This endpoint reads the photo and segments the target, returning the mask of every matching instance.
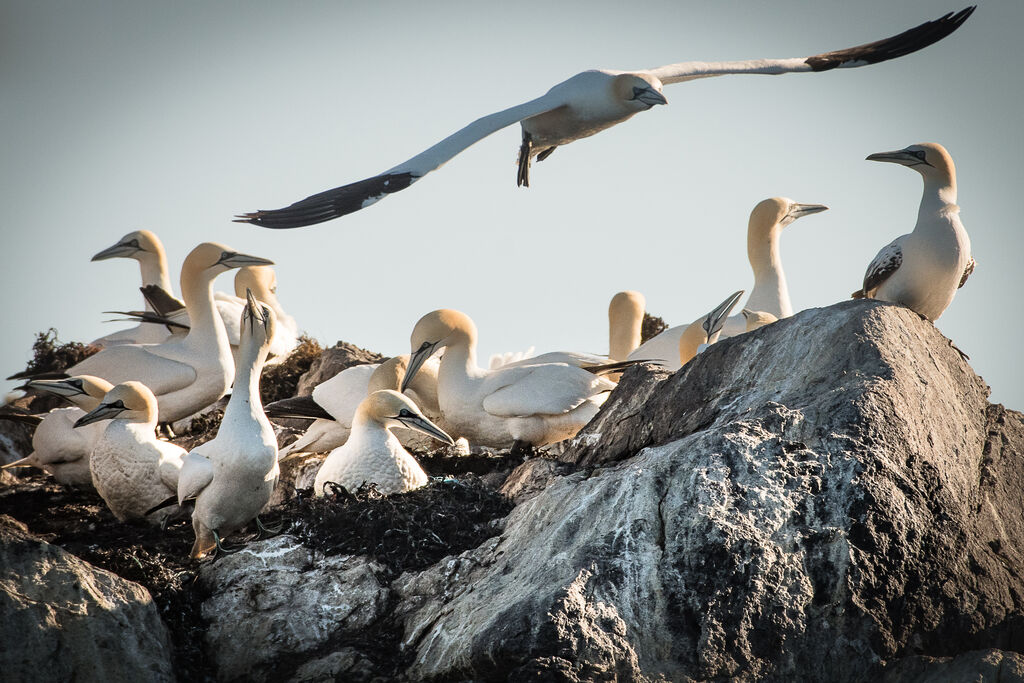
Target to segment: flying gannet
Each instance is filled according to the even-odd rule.
[[[191,321],[191,328],[185,337],[173,337],[164,343],[153,345],[123,345],[107,348],[66,370],[69,375],[91,374],[116,384],[131,380],[142,381],[158,397],[160,422],[169,423],[191,415],[216,401],[226,393],[233,379],[234,365],[222,319],[214,305],[213,282],[217,275],[228,270],[248,265],[273,264],[269,260],[238,253],[219,243],[203,243],[194,248],[186,258],[181,271],[181,289]]]
[[[104,420],[110,421],[97,441],[89,459],[93,484],[116,518],[122,521],[146,518],[148,510],[175,494],[185,449],[157,438],[155,432],[157,424],[157,399],[142,382],[129,381],[114,386],[97,407],[80,418],[75,424],[77,428]],[[172,511],[166,510],[148,517],[150,521],[163,521]]]
[[[544,96],[481,118],[419,154],[376,176],[316,194],[281,209],[257,211],[240,215],[235,220],[270,228],[293,228],[324,222],[367,207],[388,195],[403,190],[480,140],[501,129],[516,123],[522,126],[522,142],[519,155],[517,185],[529,185],[528,170],[532,159],[544,160],[558,147],[602,131],[656,105],[668,103],[661,91],[663,85],[731,74],[755,74],[774,75],[857,67],[893,59],[919,50],[946,37],[960,26],[974,10],[973,6],[925,23],[892,37],[850,48],[828,52],[804,58],[754,60],[723,62],[685,62],[636,71],[593,70],[580,73],[552,87]]]
[[[605,367],[585,369],[565,362],[545,362],[533,359],[491,370],[480,369],[476,360],[477,329],[471,319],[462,312],[443,308],[423,316],[416,324],[411,336],[412,355],[401,389],[408,387],[425,361],[437,351],[444,349],[438,372],[438,400],[441,413],[454,436],[463,437],[473,444],[492,447],[513,447],[518,452],[528,445],[538,447],[574,436],[596,413],[615,384],[601,375]]]
[[[314,489],[317,496],[323,496],[325,483],[334,482],[353,492],[364,483],[375,484],[381,493],[388,494],[403,492],[424,486],[428,480],[427,475],[390,430],[396,427],[401,427],[419,432],[453,446],[452,438],[423,415],[414,402],[400,393],[390,390],[372,392],[360,403],[355,415],[350,436],[344,445],[333,450],[324,461],[315,477]]]
[[[712,311],[689,324],[672,327],[645,342],[629,355],[629,360],[651,362],[673,371],[677,370],[706,347],[717,341],[725,320],[744,292],[740,290],[730,296]]]
[[[130,258],[136,260],[139,265],[143,287],[157,287],[166,292],[171,293],[171,286],[165,251],[161,241],[152,231],[140,230],[129,233],[121,238],[118,242],[94,255],[91,260],[95,262],[115,258]],[[109,334],[92,341],[92,345],[103,347],[121,344],[161,343],[169,336],[168,330],[162,325],[142,322],[135,327]],[[147,300],[145,304],[145,310],[151,313],[159,313]]]
[[[902,304],[931,321],[936,321],[950,304],[958,288],[963,286],[975,267],[969,238],[959,216],[955,167],[952,158],[944,147],[936,143],[919,143],[901,150],[871,154],[866,160],[896,163],[909,167],[923,175],[924,189],[914,230],[897,238],[881,249],[868,266],[861,289],[853,293],[853,298],[870,298]]]
[[[197,558],[215,548],[222,548],[221,540],[254,520],[269,500],[279,476],[277,440],[273,429],[263,411],[259,390],[260,376],[275,334],[276,316],[271,307],[255,300],[251,292],[247,292],[247,304],[240,317],[241,336],[233,390],[216,436],[211,440],[196,447],[184,457],[177,485],[177,498],[179,505],[190,499],[196,499],[192,520],[196,538],[190,557]]]
[[[793,312],[780,253],[779,242],[782,230],[797,219],[828,210],[824,205],[799,203],[784,197],[775,197],[759,202],[751,212],[748,223],[747,240],[748,258],[754,277],[754,286],[744,305],[746,309],[769,313],[778,318],[790,317]],[[725,323],[721,335],[723,339],[747,332],[747,320],[740,313],[730,317]]]
[[[33,451],[26,457],[8,464],[3,468],[37,467],[52,475],[59,483],[72,486],[92,488],[93,484],[89,467],[89,458],[95,444],[103,431],[104,425],[97,424],[75,429],[74,425],[87,412],[97,407],[104,396],[112,387],[111,383],[99,378],[86,375],[56,380],[31,380],[24,387],[60,396],[73,403],[75,407],[57,408],[45,414],[33,433],[32,441]]]

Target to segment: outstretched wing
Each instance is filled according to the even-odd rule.
[[[927,22],[894,36],[870,43],[802,58],[774,59],[765,59],[725,62],[685,62],[658,67],[647,71],[667,84],[730,74],[751,74],[776,75],[788,73],[824,71],[836,68],[850,68],[873,64],[903,56],[924,48],[946,37],[958,28],[973,13],[975,5],[954,13],[949,13],[935,20]]]
[[[561,107],[565,102],[559,97],[548,94],[530,101],[480,118],[414,157],[376,176],[319,193],[280,209],[255,211],[237,216],[234,222],[247,222],[264,227],[279,229],[293,228],[316,224],[354,212],[373,204],[388,195],[405,189],[425,175],[435,170],[472,145],[499,130],[522,120]]]
[[[862,289],[854,293],[853,298],[870,298],[873,294],[902,264],[902,247],[903,235],[881,249],[869,265],[864,277]]]

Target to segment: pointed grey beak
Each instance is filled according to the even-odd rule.
[[[28,462],[29,456],[21,459],[7,464],[0,467],[0,469],[10,469],[30,467],[35,467],[32,463]]]
[[[76,428],[103,420],[115,417],[126,410],[124,405],[120,400],[113,403],[102,403],[96,408],[83,416],[76,421],[73,427]]]
[[[274,262],[268,259],[235,252],[223,252],[217,264],[224,265],[230,268],[238,268],[251,265],[274,265]]]
[[[404,393],[410,384],[416,374],[422,366],[433,354],[437,347],[438,343],[429,344],[425,342],[421,347],[412,354],[409,361],[406,372],[400,387],[400,393]]]
[[[454,440],[446,433],[426,418],[421,416],[414,416],[412,417],[400,417],[396,419],[409,429],[425,434],[450,445],[454,445]]]
[[[133,240],[128,242],[118,243],[99,252],[92,257],[91,261],[95,262],[112,258],[123,257],[129,257],[143,250],[139,247],[138,243]]]
[[[663,105],[668,103],[664,95],[660,92],[651,87],[643,88],[633,87],[633,99],[648,105],[649,108],[659,104]]]
[[[708,341],[715,334],[721,330],[724,325],[725,320],[744,293],[744,290],[739,290],[731,295],[717,307],[708,314],[702,323],[702,327],[705,331]]]
[[[930,165],[923,159],[906,150],[897,150],[893,151],[874,153],[867,156],[865,160],[894,163],[906,166],[925,165]]]
[[[64,397],[70,397],[78,395],[86,395],[81,380],[70,379],[60,380],[32,380],[28,382],[20,388],[27,389],[32,389]]]
[[[794,220],[801,217],[818,213],[828,210],[828,206],[817,204],[808,204],[796,203],[791,206],[788,216],[793,218]]]
[[[253,324],[257,322],[266,330],[269,323],[269,316],[263,304],[256,300],[250,288],[246,287],[246,294],[247,304],[243,311],[243,324],[248,318],[250,326],[250,333],[254,332]]]

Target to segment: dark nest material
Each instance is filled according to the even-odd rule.
[[[260,390],[261,400],[264,405],[279,400],[295,396],[300,377],[309,370],[314,361],[322,354],[323,349],[317,341],[303,334],[299,339],[299,343],[283,362],[279,364],[265,367],[262,373],[260,383]]]
[[[353,493],[331,482],[326,486],[327,496],[315,498],[311,489],[301,489],[279,509],[289,522],[288,532],[297,537],[307,546],[329,555],[340,554],[366,554],[385,566],[390,580],[403,572],[424,569],[443,558],[477,546],[501,531],[501,522],[514,507],[509,499],[487,488],[472,474],[460,480],[435,478],[425,487],[405,493],[386,496],[378,492],[375,485],[363,485]]]
[[[0,514],[6,514],[24,523],[33,534],[96,566],[142,585],[150,592],[171,635],[175,652],[174,663],[178,680],[199,681],[213,680],[203,641],[205,623],[200,614],[200,605],[206,596],[196,581],[198,565],[189,561],[188,554],[193,538],[192,526],[186,521],[173,522],[164,532],[154,525],[140,522],[136,524],[118,522],[95,492],[63,487],[42,474],[23,479],[17,486],[0,490]]]
[[[661,318],[645,312],[642,323],[641,330],[641,344],[656,336],[668,328],[668,324]]]
[[[89,346],[78,342],[68,342],[61,345],[56,328],[50,328],[46,331],[37,333],[32,346],[33,357],[28,363],[24,372],[18,374],[33,375],[52,372],[61,372],[99,351],[98,347]]]

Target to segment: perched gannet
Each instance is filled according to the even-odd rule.
[[[409,359],[409,355],[400,355],[378,364],[354,366],[346,369],[315,387],[311,395],[281,400],[267,406],[266,411],[269,417],[290,418],[315,418],[303,436],[281,451],[281,460],[303,453],[331,451],[347,442],[358,405],[371,393],[385,389],[398,390],[405,375]],[[406,393],[424,413],[438,421],[440,414],[437,399],[437,361],[431,361],[422,368]]]
[[[192,518],[196,538],[190,557],[196,558],[221,545],[221,539],[253,521],[269,500],[279,476],[277,440],[273,429],[263,411],[259,390],[260,376],[275,334],[276,316],[271,307],[255,300],[250,290],[240,319],[241,337],[233,390],[216,436],[211,440],[196,447],[185,456],[177,486],[178,505],[195,498],[195,507]]]
[[[217,275],[230,269],[247,265],[270,264],[269,260],[238,253],[219,243],[203,243],[194,248],[186,258],[181,271],[181,289],[191,321],[191,328],[186,336],[172,338],[163,343],[154,345],[123,345],[107,348],[66,370],[69,375],[91,374],[115,383],[135,380],[143,382],[158,397],[160,421],[169,423],[191,415],[216,401],[225,394],[233,379],[234,365],[223,323],[214,306],[213,281]]]
[[[408,387],[425,361],[438,350],[444,349],[438,373],[438,402],[445,422],[457,436],[479,445],[495,447],[515,446],[517,450],[526,445],[538,447],[574,436],[597,412],[615,383],[599,375],[601,367],[590,371],[568,363],[530,362],[534,359],[492,370],[481,369],[476,362],[476,326],[466,314],[450,309],[441,309],[422,316],[411,334],[412,354],[402,388]]]
[[[667,101],[661,91],[663,85],[729,74],[757,74],[774,75],[798,72],[814,72],[868,65],[903,56],[937,42],[957,29],[973,13],[973,6],[956,13],[950,13],[892,37],[855,47],[802,58],[782,59],[762,59],[727,62],[686,62],[637,71],[592,70],[578,74],[553,87],[541,97],[483,117],[419,154],[376,176],[316,194],[282,209],[257,211],[240,215],[235,219],[269,228],[293,228],[327,221],[367,207],[388,195],[404,189],[428,173],[437,169],[474,143],[503,128],[519,122],[522,128],[517,185],[529,185],[528,171],[532,158],[545,159],[559,146],[590,136]]]
[[[677,370],[707,346],[717,340],[725,320],[742,295],[744,290],[739,290],[706,315],[689,324],[675,326],[665,330],[640,346],[628,356],[628,360],[652,362],[673,371]]]
[[[314,483],[315,494],[323,497],[325,483],[333,482],[353,491],[364,483],[375,484],[381,493],[388,494],[403,492],[424,486],[428,480],[427,475],[390,430],[395,427],[402,427],[422,433],[451,445],[455,442],[443,431],[424,416],[415,403],[400,393],[390,390],[372,392],[360,403],[355,415],[350,436],[344,445],[333,450],[327,457],[317,473]]]
[[[117,243],[95,254],[91,260],[95,262],[115,258],[131,258],[136,260],[139,264],[143,287],[156,286],[170,294],[171,286],[165,251],[161,241],[152,231],[140,230],[129,233],[121,238]],[[104,347],[121,344],[161,343],[170,335],[164,325],[142,322],[138,326],[106,335],[91,342],[95,346]],[[159,312],[146,300],[144,309],[151,313]]]
[[[155,429],[157,425],[157,400],[151,391],[141,382],[129,381],[113,386],[99,405],[76,422],[76,428],[104,420],[110,420],[94,447],[90,459],[90,467],[93,484],[116,518],[122,521],[144,517],[151,508],[175,494],[183,457],[187,452],[180,446],[156,439]],[[170,512],[166,511],[150,516],[151,521],[162,521]]]
[[[745,332],[753,331],[762,327],[773,323],[777,321],[778,317],[770,313],[763,311],[753,311],[747,308],[742,308],[741,313],[746,322],[745,328]]]
[[[616,293],[610,301],[608,313],[609,321],[609,359],[615,361],[625,360],[641,343],[641,333],[646,304],[645,297],[639,292],[629,290]]]
[[[760,201],[751,212],[748,223],[747,239],[748,257],[754,277],[754,286],[744,306],[748,309],[767,312],[778,318],[790,317],[793,313],[779,248],[779,239],[783,229],[798,218],[826,211],[828,207],[823,205],[798,203],[784,197],[776,197]],[[721,334],[722,339],[741,334],[746,331],[746,319],[738,313],[727,320]]]
[[[952,159],[944,147],[936,143],[921,143],[896,151],[870,154],[867,160],[897,163],[914,169],[923,176],[924,190],[914,231],[897,238],[883,248],[868,266],[861,289],[853,293],[853,298],[870,298],[902,304],[931,321],[937,320],[951,302],[958,288],[962,287],[975,267],[969,238],[959,218],[955,167]]]
[[[100,378],[84,375],[57,380],[32,380],[25,384],[24,389],[33,389],[61,396],[74,404],[74,407],[58,408],[46,413],[36,428],[32,438],[33,451],[29,456],[5,465],[3,469],[33,466],[44,470],[62,484],[89,488],[93,486],[89,465],[90,455],[105,426],[97,424],[75,429],[74,425],[88,411],[97,407],[102,399],[112,387],[110,383]]]

